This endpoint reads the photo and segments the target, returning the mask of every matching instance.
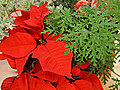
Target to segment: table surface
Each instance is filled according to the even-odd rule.
[[[2,81],[6,78],[8,77],[15,76],[17,75],[17,71],[12,69],[8,64],[7,60],[3,60],[1,61],[0,62],[0,86],[1,87]],[[1,89],[0,87],[0,89],[1,90]]]

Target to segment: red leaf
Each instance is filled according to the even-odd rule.
[[[62,76],[61,77],[60,76],[56,86],[56,90],[75,90],[74,86],[73,85],[69,83],[69,80]]]
[[[35,32],[37,31],[30,29],[32,30],[26,30],[21,27],[17,26],[17,28],[13,28],[11,31],[11,29],[7,29],[8,32],[9,30],[8,34],[9,32],[9,36],[15,33],[19,32],[28,33],[32,35],[35,39],[40,39],[40,34],[41,36],[40,32]]]
[[[49,11],[46,7],[46,5],[49,3],[47,2],[46,1],[44,5],[43,3],[43,5],[39,7],[39,9],[42,13],[42,18],[43,18],[50,13]]]
[[[59,77],[60,77],[60,76],[54,73],[46,71],[41,70],[36,73],[32,75],[37,76],[42,79],[47,80],[51,82],[57,82]]]
[[[91,83],[89,81],[85,80],[78,80],[74,82],[73,85],[75,86],[75,90],[94,90],[94,88],[93,88]],[[97,90],[98,90],[98,89],[97,88]]]
[[[28,61],[28,55],[27,57],[15,59],[17,71],[19,76],[21,74],[24,68],[24,64],[25,66],[27,59]]]
[[[7,60],[11,68],[16,69],[16,67],[15,58],[11,57],[7,57]]]
[[[94,74],[87,75],[90,73],[86,71],[81,71],[80,76],[79,77],[84,80],[86,80],[92,83],[92,85],[94,89],[95,90],[103,90],[102,86],[101,85],[100,81],[96,75]]]
[[[16,22],[14,24],[18,25],[25,28],[29,28],[28,27],[25,23],[24,21],[29,19],[30,17],[30,11],[28,11],[20,10],[22,15],[22,16],[15,17],[17,18],[13,21]]]
[[[32,71],[35,73],[30,75],[35,76],[36,76],[40,78],[41,79],[49,81],[56,87],[57,87],[58,83],[60,85],[61,83],[61,86],[64,82],[69,83],[69,81],[63,76],[58,75],[54,73],[46,71],[43,71],[39,62],[38,61],[35,65],[34,69]]]
[[[63,82],[62,84],[58,84],[56,88],[56,90],[76,90],[74,86],[74,85],[71,84],[67,82]]]
[[[35,20],[39,19],[42,19],[47,15],[50,13],[48,9],[46,8],[47,2],[46,3],[38,7],[34,5],[31,5],[30,12],[30,19],[37,19]]]
[[[29,90],[28,87],[28,73],[25,72],[21,74],[20,77],[17,77],[10,87],[10,89],[8,90]]]
[[[29,26],[33,28],[31,29],[42,31],[44,29],[43,18],[50,13],[48,9],[44,6],[46,6],[46,4],[41,5],[43,6],[38,7],[34,5],[31,5],[30,14],[30,19],[29,19],[25,21],[24,22]]]
[[[6,58],[4,54],[0,54],[0,60],[5,60]]]
[[[37,62],[35,65],[34,69],[32,71],[36,74],[31,74],[34,76],[36,76],[42,79],[47,80],[51,82],[57,82],[60,76],[61,75],[58,75],[54,73],[47,71],[43,71],[41,67],[40,63]]]
[[[76,67],[73,67],[72,71],[72,75],[75,76],[79,76],[81,71],[79,66],[74,66]]]
[[[81,65],[79,65],[81,69],[85,69],[91,64],[88,62],[84,63],[81,63]]]
[[[0,43],[0,51],[1,51],[5,54],[10,56],[15,57],[17,58],[26,56],[27,54],[35,48],[36,44],[36,42],[32,36],[26,33],[16,32],[18,33],[13,34],[9,37],[2,41],[2,43]]]
[[[42,6],[38,7],[34,5],[31,5],[31,7],[30,11],[28,11],[20,10],[22,14],[22,16],[15,17],[17,18],[14,20],[15,24],[21,27],[24,27],[28,33],[32,35],[35,39],[39,39],[40,37],[40,32],[44,29],[43,18],[50,13],[48,9],[46,7],[47,3],[43,4]]]
[[[39,62],[40,61],[37,61],[34,67],[31,71],[32,72],[36,73],[40,71],[41,69],[42,71],[42,68]]]
[[[85,69],[91,64],[88,62],[84,63],[81,63],[81,66],[80,64],[77,66],[73,67],[72,71],[72,75],[75,76],[79,76],[81,71],[80,69]]]
[[[11,67],[11,68],[16,69],[15,57],[14,59],[14,57],[10,57],[10,56],[4,54],[0,54],[0,60],[8,59],[7,60],[8,62]]]
[[[51,85],[53,84],[49,83],[51,82],[45,81],[39,78],[31,77],[29,84],[29,90],[56,90],[54,86]],[[23,90],[23,89],[22,88],[22,90]],[[24,90],[25,90],[25,89],[24,88]]]
[[[71,52],[66,55],[63,54],[67,51],[65,49],[66,43],[59,41],[56,42],[55,40],[48,40],[46,44],[44,45],[39,45],[35,51],[33,53],[33,57],[38,58],[42,67],[43,71],[48,71],[61,75],[71,77],[70,73],[71,71],[71,63],[73,55],[73,53]]]
[[[25,33],[23,32],[27,33],[28,32],[24,30],[26,29],[22,29],[24,28],[18,26],[17,28],[13,28],[12,31],[10,28],[8,29],[7,30],[9,34],[9,36],[18,32],[22,32]]]
[[[30,11],[28,11],[20,10],[22,14],[22,16],[15,17],[17,18],[14,20],[14,21],[17,26],[18,24],[18,27],[13,29],[14,30],[9,30],[10,35],[12,31],[12,33],[15,32],[22,32],[20,31],[24,32],[27,32],[32,35],[35,39],[39,39],[40,37],[40,33],[36,32],[36,30],[32,30],[34,29],[29,26],[23,21],[31,19],[30,18]],[[29,29],[31,30],[22,31],[24,30],[22,27]],[[21,29],[20,30],[20,28],[21,28]]]
[[[28,33],[32,35],[35,39],[39,40],[41,37],[41,33],[38,31],[32,29],[30,30],[26,30]]]
[[[1,89],[4,90],[9,90],[10,87],[15,77],[9,77],[5,79],[2,83]]]

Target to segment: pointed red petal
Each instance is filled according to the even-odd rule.
[[[29,11],[20,10],[22,15],[22,16],[15,17],[17,18],[13,21],[16,23],[13,23],[22,27],[26,26],[27,25],[23,22],[26,20],[30,19],[30,15]]]
[[[56,42],[55,40],[48,40],[48,42],[44,45],[39,45],[35,51],[33,53],[33,57],[38,58],[43,69],[43,71],[48,71],[61,75],[71,77],[70,73],[71,71],[71,63],[73,55],[73,53],[71,52],[66,55],[64,55],[66,51],[65,49],[66,43],[59,41]]]
[[[10,87],[15,77],[9,77],[5,79],[2,83],[1,89],[4,90],[9,90]]]
[[[61,78],[62,76],[56,74],[48,71],[43,71],[39,62],[38,61],[35,65],[34,69],[32,71],[35,73],[30,75],[35,76],[36,76],[42,79],[47,80],[51,82],[56,82],[60,79],[63,79]]]
[[[90,73],[86,71],[81,71],[80,76],[79,77],[84,80],[86,80],[92,83],[93,88],[96,90],[96,89],[99,90],[103,90],[102,86],[101,85],[100,81],[96,75],[94,74],[87,75]]]
[[[85,69],[91,64],[88,62],[84,63],[80,63],[82,64],[74,67],[73,67],[72,71],[72,75],[75,76],[79,76],[81,71],[80,69]]]
[[[42,18],[43,18],[50,13],[48,9],[47,10],[46,6],[48,3],[47,1],[46,3],[39,7],[39,9],[42,13]]]
[[[46,6],[46,4],[41,5],[43,6],[38,7],[34,5],[31,5],[30,14],[30,19],[25,21],[26,24],[36,30],[42,31],[44,29],[43,18],[50,13],[48,9],[44,6]]]
[[[79,65],[81,69],[85,69],[91,64],[88,62],[84,63],[81,63],[81,65]]]
[[[31,71],[32,72],[36,73],[40,71],[41,69],[42,71],[42,68],[39,62],[40,61],[37,61],[34,67]]]
[[[28,73],[24,72],[26,73],[23,73],[19,76],[21,77],[17,77],[12,84],[13,85],[11,85],[9,90],[29,90],[28,87]]]
[[[70,85],[69,80],[62,76],[61,77],[60,76],[56,86],[56,90],[75,90],[75,88],[71,83]]]
[[[90,82],[86,80],[78,80],[73,83],[73,84],[75,88],[75,90],[94,90],[93,86],[92,86],[91,82]],[[97,88],[97,90],[98,90],[98,89]]]
[[[56,90],[76,90],[74,86],[75,85],[73,85],[68,82],[63,82],[62,84],[58,84],[56,88]]]
[[[26,56],[29,52],[35,48],[36,44],[36,42],[32,36],[26,33],[16,32],[18,33],[13,34],[9,37],[2,41],[2,43],[0,43],[0,51],[1,51],[5,54],[10,56],[15,57],[17,58]]]
[[[0,54],[0,60],[5,60],[6,58],[7,57],[3,54]]]
[[[23,32],[27,33],[28,32],[24,30],[26,29],[22,29],[24,28],[18,26],[17,28],[13,28],[12,30],[10,29],[8,29],[9,36],[18,32]]]
[[[42,19],[47,15],[50,13],[48,9],[46,7],[47,3],[44,4],[39,7],[35,6],[36,5],[31,5],[30,12],[30,18],[35,19]]]
[[[81,71],[79,66],[74,66],[76,67],[73,67],[72,71],[72,75],[75,76],[79,76]]]
[[[28,32],[28,33],[32,35],[35,39],[39,40],[41,37],[41,33],[38,31],[31,29],[26,31]]]
[[[22,72],[24,68],[24,64],[25,65],[28,58],[29,57],[25,57],[23,58],[15,59],[17,71],[19,76],[20,76],[20,75]]]
[[[16,67],[15,58],[9,56],[4,54],[0,54],[0,60],[8,59],[7,60],[11,68],[16,69]]]
[[[36,76],[42,79],[47,80],[51,82],[57,82],[60,76],[54,73],[46,71],[41,70],[36,73],[32,75],[35,76]]]
[[[53,85],[49,82],[48,81],[44,81],[44,80],[39,78],[31,77],[29,84],[29,89],[32,90],[56,90],[54,86],[51,86]],[[24,88],[24,90],[25,90],[25,89]]]
[[[40,37],[40,32],[37,32],[37,31],[30,28],[30,30],[26,30],[23,28],[19,26],[16,27],[18,28],[13,28],[12,30],[10,29],[6,29],[10,32],[8,32],[10,36],[11,35],[14,34],[18,32],[28,33],[32,35],[35,39],[39,39]]]
[[[7,60],[11,68],[16,69],[16,67],[15,58],[11,57],[7,57]]]

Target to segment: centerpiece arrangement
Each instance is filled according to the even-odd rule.
[[[114,0],[108,1],[101,1],[87,0],[83,1],[71,0],[53,0],[51,4],[48,4],[48,2],[41,1],[37,2],[33,1],[29,1],[30,5],[30,8],[26,7],[27,10],[18,9],[13,11],[9,13],[8,18],[14,18],[13,22],[9,22],[13,25],[12,28],[2,28],[3,32],[7,32],[8,36],[2,37],[0,45],[0,60],[8,59],[7,60],[12,69],[17,69],[18,76],[10,77],[6,78],[3,82],[1,88],[3,90],[104,90],[100,82],[106,84],[107,80],[111,77],[111,71],[119,77],[119,75],[115,72],[113,68],[116,61],[115,59],[120,57],[116,55],[120,52],[119,46],[120,36],[118,32],[120,28],[120,24],[119,20],[120,18],[117,12],[118,8],[117,4],[115,4]],[[116,83],[109,88],[118,89],[120,84],[120,80],[112,78]],[[16,13],[16,16],[12,15]],[[116,40],[119,43],[115,43]],[[18,14],[20,11],[21,15]],[[3,3],[3,8],[5,5]]]

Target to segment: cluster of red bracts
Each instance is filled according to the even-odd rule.
[[[46,3],[39,7],[32,5],[29,11],[20,10],[22,15],[23,16],[17,16],[15,20],[14,21],[17,26],[17,28],[9,29],[9,37],[4,37],[0,44],[0,52],[2,52],[2,54],[0,54],[0,60],[2,60],[7,59],[7,60],[9,64],[13,69],[17,69],[18,73],[18,76],[14,77],[10,77],[4,80],[2,86],[2,90],[103,90],[103,89],[100,82],[98,78],[95,74],[88,75],[88,72],[83,70],[86,69],[89,65],[89,63],[82,63],[81,65],[73,67],[72,72],[71,69],[71,64],[73,56],[73,52],[70,52],[66,55],[63,54],[65,53],[67,48],[65,47],[67,44],[61,41],[56,41],[56,39],[61,36],[58,34],[53,37],[52,38],[52,33],[51,35],[45,34],[41,34],[41,31],[45,30],[44,29],[44,23],[43,21],[44,17],[50,13],[46,7]]]
[[[91,1],[87,0],[82,0],[77,2],[73,5],[74,7],[74,9],[78,9],[81,10],[77,12],[79,13],[82,12],[85,16],[85,12],[84,12],[80,9],[84,7],[82,6],[87,6],[85,7],[89,6],[89,8],[93,8],[94,7],[100,8],[99,5],[100,4],[96,4],[98,3],[94,1],[96,0],[89,0]],[[99,11],[98,10],[97,14],[101,14],[103,12]],[[102,9],[104,9],[105,5],[103,5],[101,4]],[[102,3],[102,2],[101,1],[101,3]]]
[[[99,4],[97,4],[97,2],[95,2],[95,0],[90,0],[90,1],[89,0],[82,0],[75,3],[74,5],[74,9],[80,9],[82,6],[89,6],[89,9],[90,7],[98,7],[98,8],[101,8],[99,7]],[[102,4],[101,5],[102,6],[102,10],[104,8],[105,5],[102,6]],[[89,5],[89,2],[90,2],[90,5]],[[102,2],[101,2],[102,3]]]
[[[22,73],[19,77],[10,77],[5,80],[4,80],[2,88],[4,89],[2,90],[6,90],[3,88],[9,88],[9,90],[18,90],[16,89],[21,90],[21,89],[28,90],[103,90],[103,89],[99,80],[97,76],[94,75],[96,74],[92,74],[88,75],[90,73],[88,72],[83,70],[86,69],[89,65],[89,63],[82,63],[81,65],[77,66],[75,66],[72,70],[72,77],[71,79],[67,77],[65,77],[61,75],[56,74],[48,71],[43,71],[41,66],[39,62],[37,62],[34,68],[30,73],[26,72]]]

